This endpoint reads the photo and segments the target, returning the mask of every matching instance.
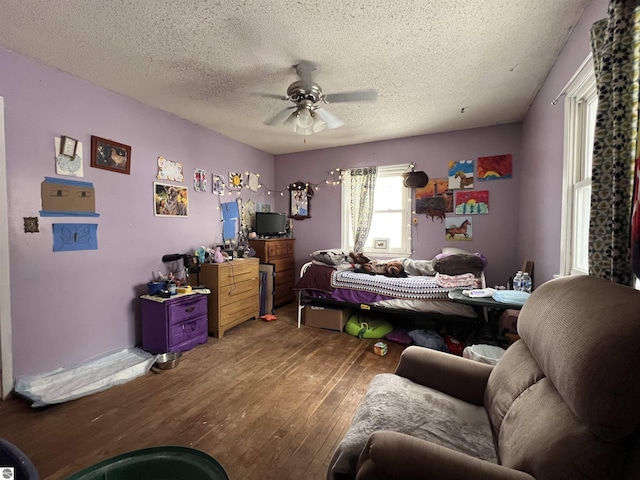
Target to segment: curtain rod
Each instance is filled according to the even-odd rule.
[[[559,101],[560,97],[566,95],[567,91],[576,78],[580,73],[588,62],[590,62],[592,58],[592,52],[590,52],[586,58],[565,85],[558,95],[552,100],[551,104],[555,106]]]

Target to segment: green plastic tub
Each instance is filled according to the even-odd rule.
[[[67,480],[230,480],[223,467],[210,455],[195,449],[177,446],[162,446],[143,449],[123,454],[101,462],[85,469],[67,478]]]

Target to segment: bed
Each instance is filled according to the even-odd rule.
[[[338,249],[318,250],[311,254],[311,261],[302,266],[299,279],[295,287],[298,300],[298,327],[301,327],[303,311],[307,305],[347,308],[393,315],[399,317],[430,319],[441,322],[456,322],[476,325],[481,320],[477,310],[471,306],[452,302],[448,298],[448,292],[454,289],[485,288],[484,269],[488,261],[480,254],[474,254],[458,249],[443,249],[442,253],[429,260],[418,260],[407,258],[391,260],[401,263],[406,277],[391,277],[357,272],[358,267],[346,251]]]

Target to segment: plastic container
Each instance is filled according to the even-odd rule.
[[[211,456],[198,450],[179,446],[164,446],[149,448],[126,453],[98,463],[67,478],[67,480],[158,480],[162,479],[181,480],[229,480],[229,477],[222,466]]]
[[[529,293],[531,293],[532,289],[532,280],[528,273],[524,272],[522,274],[522,291]]]
[[[148,284],[147,282],[148,294],[151,295],[155,295],[159,292],[164,288],[164,282],[149,282]]]
[[[518,291],[523,291],[524,285],[523,272],[518,270],[513,280],[513,290]]]

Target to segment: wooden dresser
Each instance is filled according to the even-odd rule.
[[[215,263],[201,265],[201,270],[199,276],[200,283],[212,291],[208,296],[208,332],[217,338],[223,337],[225,331],[249,319],[259,317],[259,260],[255,258],[242,258],[219,264]]]
[[[273,264],[275,277],[274,284],[274,306],[279,306],[291,302],[295,300],[295,294],[293,290],[295,279],[294,238],[277,238],[273,239],[254,239],[250,240],[250,244],[254,248],[261,264]]]

